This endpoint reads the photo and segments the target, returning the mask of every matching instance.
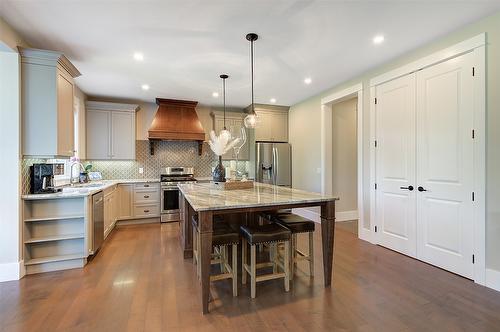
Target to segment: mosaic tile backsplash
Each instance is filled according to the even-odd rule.
[[[203,143],[203,149],[202,156],[198,155],[198,143],[185,141],[161,141],[155,143],[155,148],[154,155],[150,155],[149,141],[139,139],[136,143],[136,160],[122,161],[86,160],[82,164],[92,164],[92,171],[97,171],[101,172],[104,179],[130,179],[153,178],[159,178],[163,167],[174,166],[179,166],[194,167],[195,173],[195,177],[210,177],[212,169],[217,164],[217,159],[214,153],[210,149],[207,143]],[[29,193],[29,167],[34,163],[41,163],[49,161],[45,159],[24,159],[22,163],[23,189],[23,193]],[[242,161],[237,164],[237,170],[244,172],[248,170],[249,162]],[[230,162],[224,160],[223,165],[228,167]],[[139,168],[144,168],[144,174],[139,174]]]
[[[165,141],[155,142],[154,148],[154,155],[150,155],[149,141],[139,140],[136,143],[136,160],[130,161],[96,161],[88,160],[87,162],[93,165],[92,171],[100,171],[105,179],[149,178],[159,178],[161,173],[161,168],[171,166],[191,166],[195,168],[196,176],[210,176],[211,168],[215,166],[216,160],[215,156],[211,151],[207,144],[204,144],[202,156],[198,156],[198,144],[195,142],[173,141]],[[144,173],[139,175],[139,168],[144,168]]]

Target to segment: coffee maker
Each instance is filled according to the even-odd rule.
[[[30,193],[35,194],[54,193],[60,191],[54,187],[54,182],[55,164],[33,164],[30,168]]]

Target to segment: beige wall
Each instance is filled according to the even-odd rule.
[[[23,268],[21,246],[20,195],[20,162],[21,156],[20,149],[21,145],[20,128],[21,122],[20,111],[20,65],[16,45],[27,45],[16,32],[12,29],[0,18],[0,148],[2,159],[0,166],[0,173],[3,177],[2,184],[2,191],[0,195],[0,282],[19,278]]]
[[[332,169],[333,193],[342,198],[336,205],[336,212],[354,211],[357,210],[357,146],[356,119],[357,97],[332,105]]]
[[[0,17],[0,51],[2,47],[7,47],[14,50],[17,50],[17,46],[30,47],[28,43],[15,31]]]
[[[75,84],[74,94],[75,98],[75,103],[77,97],[79,104],[79,110],[78,119],[79,123],[78,130],[78,146],[75,146],[77,152],[77,156],[81,159],[86,159],[86,108],[85,104],[87,97]]]
[[[474,23],[469,25],[434,42],[366,73],[356,78],[332,88],[291,107],[290,112],[290,139],[293,150],[293,182],[295,187],[317,191],[320,191],[320,174],[311,171],[321,166],[320,151],[320,104],[321,98],[361,82],[364,86],[363,117],[364,148],[363,155],[364,160],[363,171],[364,204],[365,220],[369,222],[369,192],[368,183],[370,162],[369,157],[369,102],[371,98],[368,87],[371,78],[472,37],[480,33],[487,32],[487,45],[486,49],[487,65],[487,176],[486,201],[487,211],[486,230],[487,234],[486,245],[486,267],[500,271],[500,203],[500,167],[500,104],[500,12]]]

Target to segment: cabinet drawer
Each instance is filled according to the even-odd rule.
[[[160,187],[160,184],[158,183],[136,183],[134,186],[135,191],[138,192],[154,191],[158,191]]]
[[[160,213],[160,208],[159,204],[141,204],[139,205],[135,205],[134,208],[134,216],[137,217],[158,217]]]
[[[159,202],[159,192],[156,190],[152,191],[152,190],[148,191],[144,191],[140,190],[142,191],[136,191],[134,194],[134,203],[143,203],[158,204]]]

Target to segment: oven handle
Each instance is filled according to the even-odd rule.
[[[169,191],[174,191],[178,190],[178,187],[162,187],[162,190]]]

